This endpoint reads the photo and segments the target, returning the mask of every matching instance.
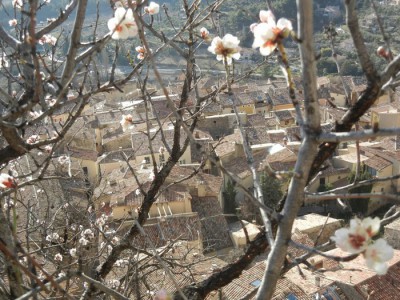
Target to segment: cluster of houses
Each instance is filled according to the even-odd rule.
[[[202,253],[217,253],[223,256],[227,249],[240,248],[246,244],[245,226],[251,239],[259,233],[257,222],[258,214],[247,197],[244,190],[253,191],[253,181],[244,153],[234,105],[254,156],[255,164],[261,174],[267,170],[284,174],[293,169],[301,142],[301,134],[285,81],[280,80],[266,81],[251,79],[232,87],[235,95],[229,96],[223,92],[216,93],[220,83],[219,78],[203,78],[198,84],[198,96],[214,93],[213,97],[202,103],[199,120],[193,135],[195,142],[188,146],[162,187],[151,209],[144,229],[154,245],[164,246],[171,241],[181,239]],[[152,102],[144,101],[135,84],[129,85],[123,90],[96,96],[86,107],[67,135],[60,154],[67,156],[71,163],[68,172],[83,180],[76,179],[73,184],[61,184],[57,186],[71,202],[91,199],[93,207],[98,214],[106,214],[122,231],[134,222],[143,199],[143,192],[148,189],[154,177],[153,162],[160,168],[166,163],[173,140],[175,115],[169,101],[179,103],[179,83],[169,86],[169,99],[155,88],[149,92]],[[380,293],[378,282],[399,287],[396,273],[400,267],[400,252],[396,252],[387,276],[381,277],[368,273],[358,260],[338,264],[323,258],[313,258],[315,270],[302,270],[308,279],[300,286],[296,271],[290,273],[278,283],[277,299],[308,299],[318,294],[321,299],[373,299],[371,295]],[[343,143],[324,168],[309,185],[307,192],[311,194],[325,187],[339,187],[349,183],[348,178],[359,167],[376,179],[399,174],[400,162],[400,135],[353,143]],[[293,233],[311,246],[317,236],[325,236],[321,240],[328,241],[331,234],[343,224],[336,217],[349,210],[349,206],[338,205],[336,201],[319,200],[315,197],[306,198]],[[366,85],[362,78],[344,77],[345,87],[338,78],[318,77],[318,91],[323,131],[329,131],[346,112],[346,107],[352,105]],[[399,92],[384,93],[358,123],[357,130],[372,127],[387,128],[400,127]],[[264,263],[256,263],[241,276],[216,294],[214,299],[252,299],[262,277]],[[397,193],[400,188],[397,179],[375,182],[371,188],[372,193]],[[72,94],[71,102],[53,114],[51,123],[56,126],[67,120],[74,103]],[[224,197],[232,178],[219,170],[206,155],[217,157],[227,173],[234,174],[234,199]],[[366,216],[388,204],[387,200],[378,197],[369,200]],[[31,128],[29,133],[47,138],[50,130],[45,125]],[[304,99],[301,80],[295,79],[296,97],[300,102]],[[184,109],[187,117],[196,104],[193,91]],[[130,114],[132,121],[128,128],[122,128],[120,120]],[[148,239],[138,238],[137,243],[145,246],[149,243]],[[282,176],[281,190],[287,187],[287,177]],[[362,269],[360,274],[347,271],[348,267]],[[314,213],[330,214],[328,226],[325,217]],[[388,230],[388,236],[397,235],[397,230]],[[182,145],[187,137],[184,131],[180,137]],[[331,272],[331,267],[339,271]],[[400,250],[400,245],[393,245]]]

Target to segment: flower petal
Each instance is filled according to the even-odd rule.
[[[266,56],[268,56],[276,49],[277,45],[276,43],[266,43],[260,47],[260,51],[261,55]]]
[[[293,31],[293,27],[291,21],[285,18],[280,18],[277,23],[277,27],[280,29],[286,29],[291,31],[292,29]]]
[[[266,10],[261,10],[259,14],[259,15],[261,22],[265,23],[269,23],[271,25],[275,25],[275,17],[271,10],[265,11]]]

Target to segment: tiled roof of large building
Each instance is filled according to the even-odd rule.
[[[132,141],[132,148],[135,152],[136,156],[148,155],[152,154],[149,146],[149,138],[145,132],[136,132],[131,135]],[[150,138],[153,151],[158,152],[161,147],[165,147],[163,141],[162,136],[159,130],[152,130],[150,133]],[[172,129],[163,129],[163,133],[166,142],[171,148],[173,144],[174,130]],[[180,141],[180,145],[183,145],[184,139],[185,141],[186,136],[185,132],[181,129]]]
[[[250,268],[242,272],[242,275],[221,289],[222,295],[222,299],[236,300],[237,299],[255,299],[255,295],[262,280],[265,268],[265,262],[259,262]],[[302,300],[311,300],[312,298],[306,295],[297,285],[285,278],[278,279],[277,285],[272,299],[277,300],[295,299]],[[218,299],[218,292],[216,291],[209,294],[206,298],[208,300],[214,300]],[[291,295],[296,298],[287,298]]]
[[[209,101],[205,103],[204,104],[202,107],[202,112],[204,112],[206,114],[218,114],[222,112],[222,108],[220,104],[221,103],[219,103],[215,101]]]
[[[280,122],[289,120],[293,120],[294,118],[292,111],[286,110],[283,110],[279,111],[275,111],[273,112],[276,117]]]
[[[229,234],[229,228],[226,220],[224,216],[220,205],[217,197],[202,197],[192,196],[192,208],[193,212],[197,212],[201,221],[202,230],[204,251],[208,252],[226,248],[232,247],[232,241]]]
[[[383,298],[371,298],[374,299],[395,299],[391,288],[389,286],[386,294],[385,289],[380,289],[379,286],[383,286],[389,283],[396,288],[400,287],[397,280],[393,282],[390,278],[397,276],[399,274],[400,256],[400,251],[395,250],[394,256],[389,262],[389,269],[387,275],[383,276],[379,276],[365,265],[365,258],[361,255],[350,261],[340,263],[331,259],[318,256],[317,255],[308,260],[313,264],[322,266],[322,271],[317,273],[301,266],[302,276],[295,268],[290,270],[286,275],[288,279],[297,283],[309,296],[314,294],[321,289],[315,283],[315,276],[319,277],[321,287],[330,285],[336,282],[350,286],[361,287],[367,285],[373,286],[380,292],[376,295]],[[336,248],[326,253],[335,256],[345,256],[348,254]],[[368,289],[372,291],[373,287]]]
[[[180,239],[180,240],[193,241],[197,240],[201,231],[200,220],[197,213],[191,213],[193,214],[173,215],[166,216],[158,219],[156,223],[150,224],[143,227],[147,237],[139,235],[134,238],[134,243],[138,246],[142,247],[145,249],[151,247],[148,240],[148,237],[156,247],[161,247],[166,245],[170,241]],[[150,219],[149,223],[153,222],[157,219]]]
[[[363,162],[366,165],[374,169],[379,171],[393,164],[393,163],[383,158],[376,155],[374,156],[373,156]]]

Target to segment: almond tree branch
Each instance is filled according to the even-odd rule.
[[[66,58],[66,62],[62,73],[61,80],[61,86],[65,86],[72,74],[76,66],[76,58],[82,32],[83,25],[85,20],[87,4],[88,4],[88,0],[76,0],[79,1],[77,9],[77,12],[74,24],[72,33],[70,39],[70,46]]]
[[[294,170],[295,175],[291,179],[282,213],[282,218],[278,224],[278,226],[275,242],[268,256],[266,269],[263,278],[256,296],[257,300],[271,299],[285,260],[294,220],[296,218],[298,211],[304,200],[304,190],[307,183],[313,160],[317,151],[318,141],[314,138],[320,131],[320,121],[316,79],[316,66],[313,39],[313,1],[303,0],[297,0],[298,16],[298,35],[301,41],[300,48],[301,61],[302,65],[305,99],[304,104],[305,116],[303,128],[304,138],[300,148],[297,161]]]
[[[42,36],[49,33],[65,22],[77,6],[79,0],[71,0],[66,6],[65,10],[60,12],[60,14],[56,20],[50,23],[45,27],[37,32],[35,36],[36,40],[40,39]]]

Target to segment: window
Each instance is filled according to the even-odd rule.
[[[181,164],[185,164],[185,159],[181,160],[178,162]]]
[[[366,166],[366,171],[372,175],[372,176],[376,176],[377,174],[377,170],[374,169],[368,166]]]
[[[255,280],[254,281],[250,283],[253,287],[257,287],[256,288],[260,286],[261,282],[261,280],[257,279]]]
[[[287,295],[286,298],[288,300],[298,300],[298,298],[293,294],[291,293]]]
[[[160,162],[164,162],[165,161],[165,157],[164,154],[160,154],[160,157],[159,155]]]
[[[325,178],[320,178],[320,185],[325,185],[326,182]]]
[[[146,156],[148,157],[144,157],[145,164],[150,164],[150,157]]]

